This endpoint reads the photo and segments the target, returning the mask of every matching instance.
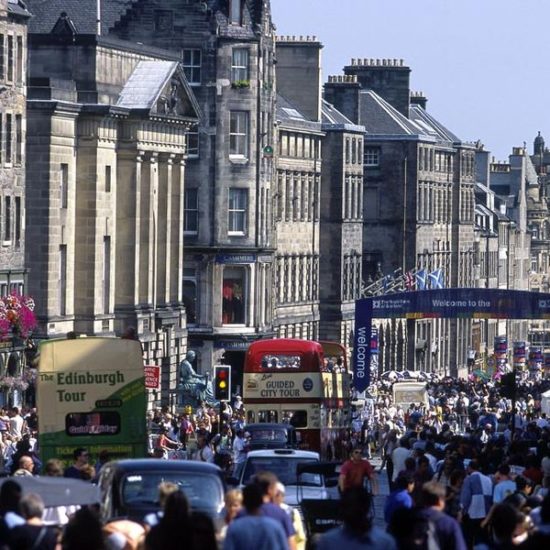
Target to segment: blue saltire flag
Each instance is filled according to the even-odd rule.
[[[429,273],[428,277],[430,284],[431,289],[444,289],[443,278],[443,269],[439,268]]]
[[[420,270],[416,273],[416,286],[417,290],[425,290],[426,288],[426,272],[424,269]]]

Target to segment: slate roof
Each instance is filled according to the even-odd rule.
[[[278,93],[277,97],[276,116],[276,120],[286,125],[290,125],[296,127],[309,130],[314,130],[321,131],[321,123],[306,119],[303,114],[299,111],[285,98]]]
[[[29,23],[29,33],[50,33],[62,12],[66,12],[74,24],[79,34],[96,34],[97,0],[27,0],[27,5],[33,16]],[[108,34],[109,29],[132,7],[141,0],[101,0],[101,27],[103,36]]]
[[[27,9],[25,3],[20,0],[8,0],[8,13],[24,17],[30,17],[31,13]]]
[[[368,139],[370,134],[383,136],[396,135],[401,136],[405,135],[412,136],[417,136],[423,139],[433,140],[433,136],[429,135],[424,129],[409,120],[393,107],[393,106],[372,90],[365,90],[360,92],[360,122],[366,129]]]
[[[169,61],[140,61],[137,65],[120,94],[117,102],[117,106],[133,109],[149,109],[153,107],[157,100],[161,92],[177,67],[178,63]]]
[[[97,0],[27,0],[28,7],[34,16],[31,20],[28,32],[45,34],[50,33],[61,13],[65,11],[76,26],[78,34],[96,34]],[[228,4],[227,0],[206,0],[209,10],[215,13],[216,21],[220,28],[221,34],[238,38],[250,38],[254,36],[254,24],[258,23],[263,12],[263,0],[247,0],[244,12],[243,26],[229,25],[227,16]],[[127,12],[146,0],[101,0],[101,31],[104,37]]]
[[[323,99],[321,107],[322,111],[322,121],[324,130],[337,129],[359,132],[365,132],[364,126],[356,125],[351,121],[331,104]]]
[[[412,104],[409,110],[409,119],[418,126],[430,135],[435,136],[438,141],[454,143],[459,143],[462,141],[458,137],[446,128],[438,121],[433,117],[424,109],[418,105]]]

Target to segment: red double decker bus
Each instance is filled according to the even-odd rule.
[[[344,459],[343,442],[349,431],[351,421],[350,406],[350,376],[345,348],[338,343],[318,342],[296,339],[271,339],[258,341],[250,344],[245,358],[243,399],[247,412],[247,423],[287,423],[295,428],[300,448],[319,452],[324,459]]]

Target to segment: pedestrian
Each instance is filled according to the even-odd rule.
[[[289,547],[286,536],[281,523],[271,517],[264,514],[263,510],[265,505],[261,487],[256,483],[252,483],[243,488],[243,504],[246,513],[232,522],[228,527],[224,543],[223,550],[242,550],[246,549],[261,550],[283,550]]]
[[[84,507],[79,509],[72,515],[62,533],[61,546],[61,550],[107,550],[104,539],[102,529],[102,525],[98,515],[92,508]]]
[[[18,469],[14,471],[13,476],[33,477],[34,463],[30,456],[24,455],[19,460],[18,465]]]
[[[297,509],[290,506],[284,502],[286,490],[284,486],[281,482],[277,482],[276,487],[276,493],[273,502],[280,507],[289,515],[296,534],[295,533],[296,550],[305,550],[307,540],[302,520],[300,515]]]
[[[479,471],[479,463],[475,458],[469,462],[467,470],[468,474],[463,483],[461,493],[461,503],[464,511],[463,526],[466,543],[469,548],[473,548],[475,543],[480,542],[482,534],[482,529],[481,524],[488,514],[492,505],[492,501],[493,485],[491,479]]]
[[[374,496],[378,494],[378,484],[376,475],[374,469],[368,460],[363,459],[363,450],[359,445],[352,450],[349,460],[345,461],[341,468],[338,483],[339,488],[342,494],[346,490],[355,487],[363,487],[366,479],[371,483],[371,492]]]
[[[423,506],[422,514],[434,526],[435,532],[435,536],[441,549],[448,550],[466,550],[466,544],[459,524],[457,520],[444,513],[446,501],[446,491],[444,486],[434,481],[430,481],[423,484],[421,491],[421,499]]]
[[[336,549],[349,550],[397,550],[396,542],[392,536],[372,524],[370,513],[372,506],[372,496],[364,487],[353,487],[342,492],[340,512],[343,525],[330,530],[320,537],[316,550],[332,550]]]
[[[180,550],[184,540],[186,549],[195,550],[192,538],[192,531],[190,519],[190,509],[188,501],[184,493],[178,490],[169,494],[166,501],[164,512],[157,525],[153,526],[146,536],[145,541],[145,550]]]
[[[73,453],[73,464],[64,470],[64,477],[67,478],[83,479],[82,474],[82,470],[83,466],[88,465],[89,455],[88,451],[84,448],[76,448]]]
[[[26,523],[15,527],[10,531],[9,540],[9,550],[55,550],[57,543],[57,532],[51,527],[45,525],[42,520],[42,516],[44,512],[44,502],[40,496],[32,493],[23,496],[19,504],[19,509]]]
[[[395,484],[395,488],[386,499],[384,510],[384,520],[389,524],[395,511],[401,508],[409,509],[413,507],[413,501],[411,494],[414,488],[414,479],[412,475],[404,473],[397,477]]]

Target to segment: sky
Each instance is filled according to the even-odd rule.
[[[271,0],[272,17],[278,35],[315,35],[322,44],[323,82],[331,75],[343,74],[342,68],[351,62],[351,58],[398,58],[411,68],[411,90],[422,91],[428,99],[427,110],[463,141],[481,141],[497,160],[506,160],[513,147],[526,144],[531,154],[534,137],[540,131],[550,147],[550,0]]]

